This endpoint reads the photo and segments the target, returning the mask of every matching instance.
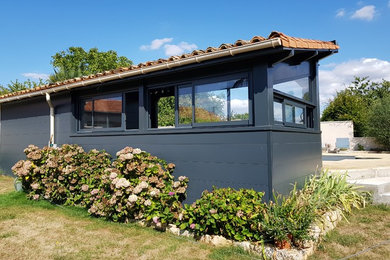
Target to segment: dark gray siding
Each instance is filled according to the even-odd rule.
[[[200,197],[202,191],[206,189],[211,189],[213,185],[218,187],[253,188],[260,191],[268,190],[268,168],[267,145],[266,133],[262,132],[242,133],[243,132],[228,133],[203,133],[191,134],[143,135],[115,136],[93,137],[72,137],[69,142],[80,144],[86,149],[98,148],[107,150],[110,154],[115,155],[116,151],[126,146],[138,147],[168,161],[176,164],[175,176],[184,175],[189,177],[190,181],[188,192],[188,200],[192,201]]]
[[[0,170],[9,175],[13,174],[10,170],[14,163],[21,159],[25,158],[23,151],[29,144],[34,144],[42,147],[43,146],[48,144],[49,138],[49,108],[43,97],[36,99],[29,99],[28,101],[3,104],[1,106],[1,125],[0,148]]]
[[[321,137],[320,133],[304,133],[282,132],[272,132],[270,142],[272,144],[270,148],[272,153],[272,160],[273,164],[272,169],[272,186],[277,191],[286,194],[291,188],[293,183],[297,182],[301,185],[306,176],[315,173],[316,169],[320,169],[322,165],[321,154]]]

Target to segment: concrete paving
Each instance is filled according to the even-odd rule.
[[[390,153],[355,152],[344,152],[339,154],[323,153],[323,168],[328,170],[332,173],[340,173],[347,172],[348,176],[348,182],[363,187],[360,189],[371,192],[374,203],[379,203],[390,204]]]

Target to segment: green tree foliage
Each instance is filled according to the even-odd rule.
[[[346,89],[337,93],[336,97],[330,102],[328,106],[323,112],[321,120],[324,121],[335,121],[352,120],[354,124],[354,132],[355,136],[367,136],[368,134],[367,130],[368,126],[369,112],[373,104],[378,100],[380,100],[389,94],[390,88],[390,82],[385,80],[381,82],[373,82],[367,77],[360,78],[356,76],[351,85]]]
[[[345,90],[338,92],[336,97],[332,100],[327,108],[323,112],[321,120],[324,121],[341,121],[352,120],[354,124],[354,132],[355,136],[364,136],[367,116],[367,105],[364,99],[359,95],[354,94],[350,89],[345,89]]]
[[[175,97],[173,96],[169,96],[167,97],[161,97],[158,102],[158,126],[160,127],[164,127],[175,126]]]
[[[129,67],[133,62],[124,56],[118,56],[116,51],[111,50],[104,52],[100,52],[97,48],[93,48],[86,52],[82,47],[70,47],[65,51],[61,51],[52,56],[51,64],[54,66],[54,74],[49,77],[49,81],[52,83],[58,81],[86,75],[94,74],[108,70],[115,69],[121,67]]]
[[[388,94],[381,99],[376,100],[373,104],[369,112],[368,121],[368,132],[367,130],[368,135],[376,138],[378,142],[385,146],[386,150],[390,150],[390,95]]]
[[[46,83],[41,79],[37,82],[32,81],[29,79],[23,82],[19,82],[18,80],[12,81],[5,87],[0,85],[0,95],[2,95],[10,93],[33,88]]]

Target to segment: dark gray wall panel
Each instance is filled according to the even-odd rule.
[[[321,135],[319,134],[279,132],[273,132],[271,140],[272,148],[271,147],[273,161],[272,174],[272,185],[275,190],[286,194],[291,188],[293,183],[296,181],[301,184],[304,181],[305,177],[316,172],[321,166],[322,161],[321,154]]]
[[[32,99],[22,102],[18,102],[7,104],[2,104],[0,148],[0,168],[5,174],[12,175],[11,168],[18,160],[26,158],[22,151],[30,144],[34,144],[41,147],[47,145],[49,138],[49,108],[44,98],[39,98],[37,99]]]
[[[76,143],[82,146],[87,150],[94,148],[100,149],[104,149],[114,156],[116,152],[126,146],[138,147],[170,162],[175,163],[177,167],[174,174],[176,177],[182,175],[188,176],[190,180],[188,192],[188,201],[193,201],[200,197],[202,190],[209,189],[214,185],[218,187],[253,188],[259,191],[263,191],[268,190],[268,170],[267,141],[265,132],[238,132],[236,133],[212,133],[155,135],[106,136],[94,137],[72,137],[69,143]]]

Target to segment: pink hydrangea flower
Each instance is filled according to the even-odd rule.
[[[196,226],[193,222],[190,226],[191,229],[195,229]]]
[[[174,192],[169,192],[168,195],[170,196],[172,196],[176,193]]]
[[[35,190],[37,190],[39,188],[39,184],[37,183],[33,183],[32,185],[31,183],[31,188]]]
[[[88,191],[89,187],[87,184],[83,184],[81,188],[81,190],[85,192]]]
[[[159,217],[157,216],[156,216],[154,218],[153,216],[153,221],[156,225],[159,221]]]

